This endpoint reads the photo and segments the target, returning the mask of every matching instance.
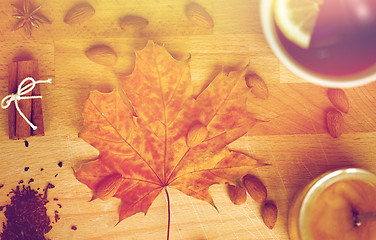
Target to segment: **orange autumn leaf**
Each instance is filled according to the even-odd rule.
[[[79,136],[100,151],[98,158],[82,166],[76,173],[76,178],[93,190],[93,198],[107,199],[113,196],[122,200],[119,212],[119,222],[139,212],[146,213],[154,200],[167,186],[177,189],[186,194],[214,205],[213,200],[209,192],[209,187],[214,184],[227,183],[236,185],[238,180],[260,164],[254,159],[242,153],[229,150],[228,145],[245,134],[257,122],[246,110],[246,101],[249,91],[244,78],[246,69],[228,73],[220,72],[208,86],[195,98],[192,94],[189,61],[177,61],[162,47],[149,41],[145,48],[136,52],[136,61],[133,73],[121,81],[121,88],[110,93],[91,92],[85,105],[84,116],[84,128]],[[129,107],[118,91],[123,91],[134,109]]]

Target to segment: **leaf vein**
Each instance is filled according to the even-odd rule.
[[[137,154],[150,169],[161,183],[163,183],[162,182],[158,175],[155,171],[141,154],[127,141],[113,125],[104,115],[103,116],[99,108],[94,104],[90,98],[89,99],[90,103],[92,104],[101,117],[103,117],[108,124],[114,129],[117,134],[123,141],[125,143]]]

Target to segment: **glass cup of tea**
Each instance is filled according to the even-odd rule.
[[[299,0],[261,0],[260,12],[262,28],[267,41],[273,52],[286,67],[293,73],[302,79],[318,85],[333,88],[345,88],[361,86],[376,80],[376,0],[311,0],[318,5],[318,13],[311,36],[308,47],[304,48],[293,42],[286,35],[280,28],[276,22],[275,15],[275,5],[277,1],[295,2],[293,1],[308,2]]]

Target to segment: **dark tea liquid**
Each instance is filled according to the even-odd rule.
[[[320,7],[320,11],[312,37],[310,45],[308,49],[304,49],[296,45],[287,39],[282,33],[278,27],[276,27],[278,36],[282,44],[288,53],[300,64],[308,70],[321,74],[333,76],[342,76],[354,74],[365,70],[376,63],[376,0],[324,0]]]

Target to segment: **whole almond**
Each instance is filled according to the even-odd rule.
[[[115,51],[110,47],[105,45],[98,45],[91,47],[84,53],[86,54],[87,58],[96,63],[106,66],[112,66],[116,64],[117,59],[117,55]]]
[[[276,206],[273,202],[265,202],[261,208],[261,214],[263,221],[268,228],[272,229],[275,225],[277,220],[278,214],[278,210]]]
[[[197,26],[209,29],[213,28],[214,24],[214,22],[210,14],[200,5],[194,2],[192,2],[187,5],[185,12],[187,17],[191,22],[193,24]]]
[[[144,18],[139,16],[128,15],[121,18],[120,17],[119,24],[121,28],[122,29],[126,31],[135,32],[140,30],[144,28],[149,24],[148,20]]]
[[[333,105],[341,111],[345,113],[348,113],[349,109],[349,104],[348,99],[345,93],[342,89],[329,89],[327,94],[328,94],[329,99]]]
[[[239,186],[229,185],[228,183],[227,187],[227,191],[230,199],[235,205],[239,205],[244,204],[247,198],[247,194],[245,188],[237,187]]]
[[[257,176],[249,175],[249,174],[243,177],[243,184],[248,193],[256,202],[261,203],[265,201],[267,197],[267,190],[265,186],[261,181],[261,180],[256,177]]]
[[[246,76],[245,80],[248,87],[251,88],[251,92],[257,97],[265,100],[266,99],[269,97],[269,93],[268,88],[266,84],[262,78],[258,75],[256,74],[251,74]]]
[[[116,173],[109,176],[108,176],[98,183],[95,189],[94,194],[91,200],[91,201],[98,198],[105,200],[109,199],[114,196],[119,188],[123,182],[124,179],[122,178],[121,174]]]
[[[194,122],[189,129],[186,136],[186,142],[187,146],[191,148],[196,146],[203,142],[206,138],[208,135],[208,131],[205,125],[200,122]]]
[[[64,18],[64,22],[68,24],[76,24],[81,23],[89,19],[95,15],[95,9],[88,3],[80,3],[71,8],[66,14]]]
[[[344,120],[342,114],[338,111],[334,109],[329,111],[328,110],[326,117],[327,128],[330,134],[333,138],[337,138],[342,134],[344,125]]]

